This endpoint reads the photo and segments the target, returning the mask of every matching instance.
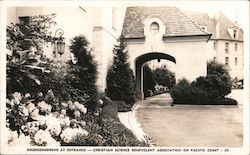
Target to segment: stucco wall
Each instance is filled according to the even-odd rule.
[[[225,64],[225,57],[229,57],[229,65],[228,65],[230,76],[233,78],[237,77],[239,79],[243,78],[243,44],[242,42],[232,41],[218,40],[217,42],[218,46],[217,50],[216,57],[218,61],[219,62]],[[229,52],[227,53],[225,53],[225,43],[229,43]],[[239,59],[238,60],[238,64],[236,66],[235,63],[235,58]],[[235,51],[235,42],[238,46],[237,51]]]
[[[200,76],[205,76],[207,71],[206,64],[207,66],[206,55],[206,41],[202,40],[198,41],[194,41],[193,42],[191,38],[184,40],[177,40],[168,42],[164,42],[163,40],[157,44],[157,51],[152,51],[151,45],[147,44],[147,41],[135,41],[129,40],[128,43],[128,49],[130,58],[129,60],[132,68],[135,72],[135,59],[139,56],[146,53],[151,52],[160,52],[165,53],[172,56],[176,59],[176,76],[177,80],[185,77],[187,79],[190,81],[196,80],[195,79]]]
[[[63,29],[64,33],[63,37],[65,38],[66,45],[65,52],[61,57],[66,60],[70,59],[70,53],[69,48],[71,40],[74,37],[83,34],[87,39],[90,43],[90,47],[94,50],[90,51],[93,53],[94,57],[98,64],[98,74],[97,85],[100,91],[104,91],[106,87],[106,75],[108,69],[112,63],[113,59],[113,48],[116,41],[121,32],[122,23],[124,15],[125,15],[126,7],[116,7],[116,12],[112,11],[113,7],[81,7],[77,6],[73,7],[52,7],[13,7],[7,9],[7,24],[14,22],[14,23],[19,22],[19,17],[26,16],[32,16],[44,14],[49,14],[56,13],[55,20],[57,24],[51,28],[52,34],[53,36],[55,32],[59,28]],[[53,45],[49,45],[48,47],[44,47],[47,57],[54,59],[58,58],[54,58],[53,51]],[[115,20],[115,24],[113,24]]]

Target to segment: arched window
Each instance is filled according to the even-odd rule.
[[[153,22],[150,26],[150,32],[153,34],[157,34],[159,31],[159,24],[157,22]]]

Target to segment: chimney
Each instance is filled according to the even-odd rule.
[[[215,17],[216,29],[216,38],[219,38],[220,36],[220,14],[221,12],[220,11],[216,11],[215,13]]]

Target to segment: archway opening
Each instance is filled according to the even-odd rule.
[[[153,60],[157,62],[158,61],[159,63],[162,59],[165,60],[169,61],[175,64],[176,64],[176,60],[173,56],[163,53],[157,52],[154,52],[150,53],[144,54],[140,56],[135,59],[135,67],[136,85],[136,92],[137,98],[142,99],[144,99],[144,92],[143,85],[145,85],[143,78],[143,68],[145,64],[149,64],[146,62],[149,62]],[[164,68],[164,64],[165,63],[161,64]]]

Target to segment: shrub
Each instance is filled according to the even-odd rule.
[[[133,105],[135,101],[135,82],[132,69],[130,67],[128,61],[128,54],[126,49],[126,45],[124,42],[124,38],[120,37],[119,41],[118,39],[119,45],[115,46],[113,51],[114,53],[114,57],[112,66],[109,68],[106,79],[107,83],[106,93],[108,97],[109,97],[113,100],[124,101],[127,103],[125,104]]]
[[[113,102],[117,107],[117,111],[120,112],[124,112],[131,111],[132,105],[128,104],[127,104],[123,101],[113,101]]]
[[[104,96],[103,98],[102,96],[102,100],[104,104],[102,106],[102,111],[100,113],[100,117],[103,119],[109,118],[109,117],[114,119],[118,119],[117,109],[117,105],[108,98],[109,97]]]
[[[73,138],[70,143],[66,144],[68,145],[89,146],[148,146],[147,142],[142,141],[144,142],[139,141],[132,132],[131,130],[127,129],[124,125],[120,123],[120,121],[115,119],[109,118],[101,120],[103,121],[99,124],[95,123],[91,123],[87,124],[87,127],[90,132],[89,133],[87,137],[86,136],[78,135]]]
[[[72,87],[82,91],[89,95],[90,98],[86,104],[89,110],[93,113],[97,108],[97,90],[96,86],[97,72],[97,64],[94,60],[93,57],[90,52],[89,47],[89,43],[85,37],[81,35],[76,37],[71,41],[71,44],[70,49],[77,61],[75,64],[71,62],[70,65],[71,68],[70,73],[74,75],[76,77],[75,78],[71,80],[71,85]]]
[[[44,100],[39,101],[35,101],[31,98],[30,94],[22,94],[18,92],[11,94],[11,98],[7,99],[6,108],[6,125],[10,130],[9,135],[10,133],[8,144],[12,145],[22,145],[24,139],[29,145],[48,146],[60,146],[60,143],[66,143],[70,141],[75,135],[80,134],[84,136],[88,135],[88,131],[84,129],[86,122],[84,121],[87,110],[83,105],[76,101],[77,102],[68,101],[68,103],[57,103],[57,101],[53,100],[54,98],[53,92],[49,91],[43,98]],[[14,137],[13,135],[19,135]]]
[[[44,54],[43,48],[42,47],[56,39],[50,35],[51,33],[49,30],[53,24],[56,24],[53,20],[56,14],[51,14],[49,15],[45,15],[33,16],[29,17],[29,24],[23,23],[24,22],[14,24],[12,23],[7,26],[7,66],[6,70],[7,74],[7,94],[10,94],[16,92],[29,93],[27,92],[36,94],[39,90],[39,85],[41,85],[41,79],[40,75],[47,72],[46,64],[47,60]]]
[[[162,68],[157,68],[154,70],[153,71],[153,76],[156,83],[160,85],[168,87],[168,89],[171,89],[175,84],[176,79],[175,78],[175,74],[166,68],[164,67],[160,67]]]
[[[215,61],[210,61],[212,62],[208,62],[207,71],[207,76],[205,77],[200,77],[196,79],[195,85],[199,86],[200,87],[206,91],[208,95],[208,99],[211,100],[217,100],[222,99],[231,92],[232,84],[230,76],[227,69],[226,70],[226,66]]]
[[[153,73],[151,69],[148,65],[149,64],[145,64],[143,67],[143,88],[144,96],[147,97],[151,96],[150,92],[151,91],[149,90],[154,91],[155,82],[153,77]]]
[[[100,113],[100,119],[92,119],[92,121],[87,122],[86,126],[85,127],[86,131],[89,131],[87,136],[82,134],[76,135],[72,138],[70,142],[66,143],[63,143],[63,145],[80,146],[148,146],[150,145],[143,141],[139,141],[135,136],[132,131],[128,129],[120,122],[118,117],[117,114],[117,108],[111,100],[107,97],[103,95],[104,96],[101,96],[103,104],[102,110]]]
[[[231,87],[232,85],[230,77],[224,65],[214,61],[212,61],[208,63],[208,72],[206,77],[201,76],[196,79],[196,81],[194,81],[190,84],[187,80],[181,80],[172,90],[170,94],[174,100],[174,103],[183,103],[204,104],[211,104],[215,103],[222,104],[226,103],[225,96],[231,92]],[[229,104],[233,102],[228,100]]]

